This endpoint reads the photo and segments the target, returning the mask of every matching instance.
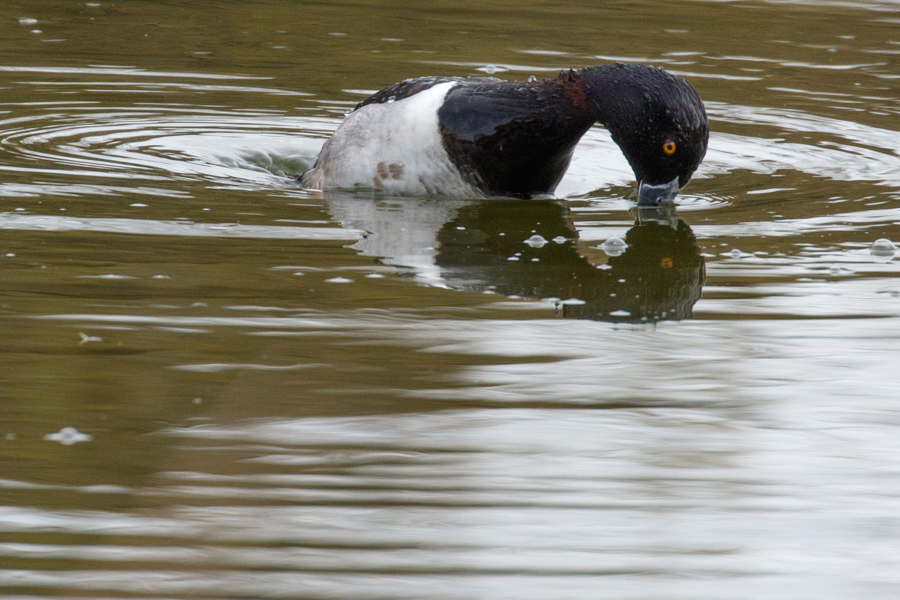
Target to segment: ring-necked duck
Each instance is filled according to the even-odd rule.
[[[615,64],[562,72],[555,80],[504,81],[493,78],[428,77],[405,80],[381,90],[356,106],[325,144],[312,168],[301,177],[304,184],[317,189],[372,187],[396,194],[425,194],[474,197],[489,196],[527,197],[552,193],[566,171],[577,142],[596,121],[606,127],[631,166],[637,179],[639,205],[654,205],[673,198],[685,186],[705,155],[709,134],[708,120],[700,97],[689,83],[661,69],[644,65]]]

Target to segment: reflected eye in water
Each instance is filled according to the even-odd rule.
[[[604,275],[587,286],[584,306],[564,306],[565,316],[627,322],[691,319],[694,304],[699,300],[705,279],[705,263],[690,227],[675,215],[673,207],[660,208],[640,209],[635,223],[625,236],[627,247],[624,253],[609,258],[606,270],[599,271]]]
[[[675,214],[674,206],[641,209],[631,229],[614,252],[607,250],[607,262],[593,261],[578,251],[577,232],[563,203],[546,199],[520,200],[456,201],[452,203],[430,199],[398,199],[387,202],[368,201],[358,198],[347,199],[331,198],[330,205],[333,215],[346,226],[365,230],[369,234],[354,246],[363,255],[378,256],[384,264],[411,269],[419,283],[469,291],[486,291],[529,299],[560,298],[559,313],[561,317],[637,323],[690,318],[705,280],[705,265],[690,227]]]

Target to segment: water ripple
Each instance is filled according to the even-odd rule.
[[[49,215],[32,215],[17,213],[0,213],[0,230],[45,231],[49,232],[86,231],[98,233],[109,233],[193,237],[258,238],[267,239],[322,240],[357,240],[363,237],[363,231],[346,228],[301,226],[303,227],[250,225],[244,225],[236,223],[199,223],[182,220],[163,221],[146,219],[65,217]]]
[[[284,176],[302,171],[321,142],[312,138],[298,140],[293,133],[298,124],[297,120],[269,113],[249,114],[245,111],[234,113],[222,110],[155,107],[87,110],[83,108],[66,113],[64,107],[53,107],[52,113],[26,118],[10,118],[0,122],[0,139],[11,152],[4,170],[43,173],[80,177],[157,181],[175,179],[202,180],[235,187],[250,183],[257,187],[285,187]],[[41,184],[20,185],[8,191],[12,195],[26,191],[41,193]],[[305,129],[312,132],[319,130],[320,121],[300,121]],[[73,187],[71,194],[84,193]],[[52,187],[44,193],[58,192]]]

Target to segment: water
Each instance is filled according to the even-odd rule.
[[[900,206],[900,34],[897,4],[885,1],[799,2],[482,3],[467,8],[452,4],[239,2],[125,2],[6,2],[0,81],[0,592],[6,597],[175,598],[896,598],[900,590],[898,353]],[[342,195],[323,197],[294,183],[347,110],[368,94],[401,78],[427,74],[547,77],[564,68],[614,60],[652,62],[689,78],[705,99],[713,130],[708,157],[673,211],[635,212],[630,169],[602,128],[589,131],[555,200],[485,202]]]

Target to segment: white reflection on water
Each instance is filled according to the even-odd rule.
[[[851,410],[859,410],[866,401],[874,411],[894,411],[888,399],[893,397],[896,386],[892,360],[900,350],[900,341],[888,333],[897,327],[895,319],[793,321],[788,329],[776,321],[707,322],[690,320],[674,327],[661,323],[654,332],[643,330],[613,336],[597,324],[561,324],[546,321],[543,325],[498,324],[496,335],[479,335],[462,327],[443,343],[432,341],[430,351],[485,355],[528,357],[566,357],[560,360],[473,366],[460,376],[471,387],[433,391],[437,397],[476,398],[508,402],[630,402],[656,405],[709,403],[753,410],[766,407],[757,403],[779,402],[783,409],[798,410],[800,419],[814,417],[803,413],[802,406],[813,406],[826,401],[834,405],[827,410],[841,410],[847,398],[855,398]],[[580,325],[581,335],[566,335],[566,328]],[[852,352],[854,348],[866,348],[866,352]]]
[[[828,400],[781,398],[779,402],[744,403],[737,397],[718,406],[598,410],[544,409],[474,410],[336,418],[265,420],[164,430],[160,440],[179,445],[189,464],[191,451],[223,452],[234,459],[218,463],[224,472],[176,471],[160,474],[158,485],[135,492],[169,500],[164,514],[155,516],[94,511],[60,511],[13,507],[0,511],[0,526],[4,531],[118,536],[119,544],[87,543],[82,554],[78,545],[0,544],[0,556],[46,560],[73,558],[92,564],[91,570],[0,570],[0,586],[230,596],[301,595],[305,597],[464,598],[486,594],[500,598],[546,598],[552,587],[572,598],[656,597],[662,589],[670,598],[721,598],[723,589],[740,589],[754,597],[795,598],[814,591],[817,598],[887,598],[900,582],[900,521],[889,508],[900,494],[900,479],[890,457],[900,452],[896,411],[841,410]],[[150,537],[155,544],[134,546],[120,540]],[[178,564],[178,569],[158,569],[159,564]]]

